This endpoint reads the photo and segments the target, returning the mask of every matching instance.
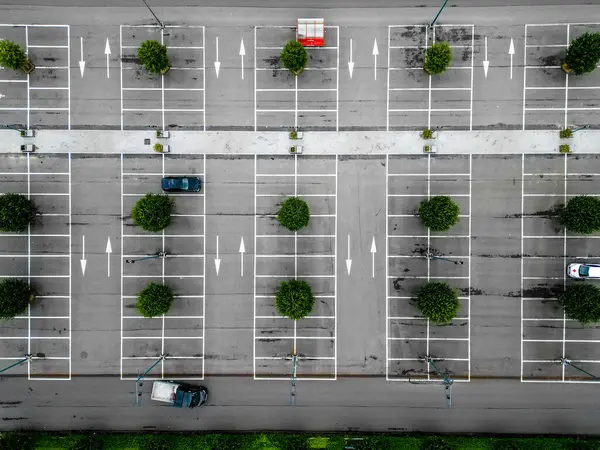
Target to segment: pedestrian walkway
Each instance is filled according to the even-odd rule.
[[[153,146],[159,140],[173,154],[287,154],[291,145],[302,146],[303,154],[311,155],[336,154],[422,154],[424,145],[431,145],[438,154],[486,154],[557,153],[560,144],[569,144],[573,153],[597,153],[600,149],[600,130],[583,130],[575,132],[572,139],[560,140],[558,131],[525,131],[517,130],[495,131],[440,131],[435,139],[429,140],[422,139],[419,132],[366,132],[362,131],[336,132],[304,132],[301,140],[291,141],[287,132],[203,131],[172,131],[169,139],[157,139],[155,130],[139,131],[118,131],[96,130],[75,131],[55,130],[36,130],[34,138],[23,138],[16,130],[0,130],[1,152],[20,152],[22,144],[34,144],[36,153],[154,153]]]

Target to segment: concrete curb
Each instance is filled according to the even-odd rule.
[[[305,132],[302,140],[291,141],[287,132],[199,131],[171,131],[169,139],[158,139],[154,130],[137,131],[75,130],[37,130],[33,138],[24,138],[16,130],[0,130],[1,152],[19,153],[23,144],[34,144],[36,153],[125,153],[154,154],[153,144],[159,142],[169,146],[172,154],[288,154],[291,145],[302,146],[304,155],[363,154],[423,154],[423,145],[433,145],[437,154],[485,154],[558,153],[559,144],[570,144],[572,153],[597,153],[600,149],[600,130],[583,130],[576,132],[572,139],[560,139],[558,131],[522,131],[518,130],[480,131],[440,131],[435,139],[425,140],[420,137],[420,132],[413,131],[393,132],[366,131],[338,132]]]

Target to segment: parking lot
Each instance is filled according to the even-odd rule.
[[[175,176],[194,175],[206,180],[204,155],[182,157],[164,156],[122,156],[122,231],[121,268],[122,272],[121,291],[121,315],[122,333],[121,356],[121,379],[135,379],[163,355],[170,356],[160,362],[160,368],[147,377],[190,379],[203,379],[204,373],[205,237],[204,232],[206,183],[203,193],[169,193],[176,201],[176,210],[171,225],[161,233],[155,234],[145,231],[134,225],[130,216],[133,205],[147,193],[160,193],[160,179],[164,176]],[[137,294],[150,282],[164,283],[176,292],[173,306],[167,315],[150,319],[142,317],[135,308]],[[167,252],[167,257],[135,261],[155,254],[160,251]]]
[[[296,39],[296,28],[287,26],[255,26],[255,50],[254,54],[255,82],[255,130],[277,130],[294,128],[320,130],[338,130],[339,102],[339,26],[325,26],[325,47],[307,47],[308,62],[303,72],[297,76],[293,76],[280,63],[280,52],[288,41]]]
[[[551,124],[565,128],[576,125],[597,124],[600,119],[600,101],[597,97],[600,92],[600,71],[595,71],[584,76],[569,75],[562,71],[561,66],[569,43],[584,32],[600,32],[600,23],[563,24],[531,24],[525,25],[523,112],[523,129],[547,128]]]
[[[559,364],[560,358],[566,358],[579,367],[593,373],[597,372],[599,361],[600,328],[595,325],[583,326],[578,322],[566,318],[558,302],[558,297],[569,283],[578,282],[568,279],[565,270],[567,263],[582,262],[599,263],[600,252],[595,249],[600,235],[583,236],[566,232],[558,224],[556,208],[566,203],[570,197],[581,195],[598,195],[596,182],[600,172],[600,158],[596,155],[583,155],[572,158],[560,155],[542,156],[525,155],[522,160],[523,179],[522,208],[522,328],[522,381],[557,381],[561,382],[578,381],[595,382],[572,367]]]
[[[388,41],[388,81],[387,130],[398,130],[414,128],[428,128],[443,127],[447,129],[472,129],[475,25],[437,25],[430,29],[425,26],[405,25],[389,26]],[[440,41],[448,42],[453,52],[453,58],[446,72],[438,76],[430,76],[423,69],[425,54],[431,44]]]
[[[70,25],[48,25],[2,24],[0,28],[0,40],[11,40],[21,45],[31,60],[35,63],[36,69],[30,74],[12,71],[0,67],[0,88],[2,93],[0,107],[0,123],[5,126],[24,128],[48,128],[71,129],[71,117],[70,113],[71,101],[70,82],[71,78],[70,61]]]
[[[27,375],[28,379],[49,380],[69,380],[71,376],[71,249],[71,170],[70,155],[56,156],[3,155],[0,161],[0,189],[2,193],[13,192],[25,195],[34,202],[40,213],[37,224],[21,235],[3,233],[0,246],[0,274],[1,278],[16,277],[27,280],[37,293],[36,301],[28,307],[27,312],[11,321],[2,321],[0,328],[2,346],[0,361],[7,366],[24,359],[26,355],[32,355],[25,363],[14,368],[16,373]]]
[[[176,129],[201,130],[206,129],[205,108],[205,30],[203,26],[170,26],[165,28],[164,32],[157,26],[122,25],[120,29],[121,81],[121,129],[135,129],[155,127],[162,130]],[[166,46],[171,64],[169,72],[164,75],[153,75],[142,69],[137,58],[137,49],[144,40],[157,40]]]

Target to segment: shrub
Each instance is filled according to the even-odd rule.
[[[460,207],[448,196],[436,196],[421,202],[418,213],[424,226],[428,227],[433,231],[447,231],[459,221]]]
[[[427,128],[422,131],[421,136],[424,139],[431,139],[433,136],[433,132],[432,130]]]
[[[11,319],[20,314],[24,313],[29,305],[35,300],[36,294],[35,290],[28,285],[28,283],[22,280],[13,278],[5,278],[0,283],[0,319]]]
[[[571,138],[573,134],[571,129],[570,128],[566,128],[568,129],[561,130],[559,135],[561,139]]]
[[[2,432],[0,435],[0,450],[28,450],[33,448],[32,438],[25,434],[14,432]]]
[[[600,289],[591,284],[585,283],[576,283],[568,285],[566,290],[563,294],[559,295],[559,303],[563,306],[566,316],[571,319],[579,321],[583,324],[600,322]]]
[[[174,211],[175,205],[174,199],[164,194],[149,194],[137,201],[132,210],[132,216],[134,224],[147,231],[155,232],[159,232],[166,228],[171,223],[171,215]]]
[[[281,52],[280,59],[284,67],[290,71],[295,77],[302,72],[306,65],[308,60],[308,55],[306,49],[297,41],[294,40],[287,42]]]
[[[169,310],[174,299],[174,295],[172,289],[165,285],[151,282],[139,293],[136,307],[143,316],[149,318],[166,314]]]
[[[142,43],[138,49],[137,55],[145,69],[154,74],[159,74],[167,70],[170,66],[170,61],[167,55],[167,47],[154,40],[147,40]]]
[[[426,52],[424,68],[427,73],[431,75],[435,75],[443,73],[448,67],[452,59],[452,50],[447,42],[439,42],[432,45]]]
[[[446,283],[442,282],[429,282],[422,286],[417,295],[417,306],[424,316],[437,324],[443,324],[451,322],[456,316],[460,307],[457,292]]]
[[[425,440],[421,446],[421,450],[450,450],[453,448],[446,441],[439,437],[434,437]]]
[[[0,40],[0,65],[7,68],[14,70],[21,70],[25,64],[27,59],[25,52],[21,46],[11,41],[5,40]]]
[[[310,212],[308,204],[303,200],[297,197],[290,197],[282,203],[278,212],[277,218],[281,226],[291,231],[297,231],[307,226],[310,220]]]
[[[23,194],[8,193],[0,196],[0,231],[5,232],[18,233],[26,231],[29,225],[35,225],[36,216],[38,212],[34,203]]]
[[[582,75],[593,71],[600,60],[600,33],[592,33],[586,32],[572,41],[567,49],[565,60],[565,70],[571,71],[576,75]]]
[[[568,144],[562,144],[560,145],[559,146],[559,152],[562,153],[570,153],[570,145]]]
[[[157,152],[162,152],[163,149],[163,145],[160,143],[155,143],[153,147],[154,151]],[[159,133],[158,131],[157,133]]]
[[[589,234],[600,231],[600,198],[589,196],[578,196],[569,199],[566,205],[560,214],[560,219],[565,228],[569,231],[584,234]]]
[[[313,311],[315,300],[310,286],[306,281],[291,280],[289,281],[281,282],[276,292],[275,301],[275,305],[278,312],[282,315],[294,320],[297,320],[305,317]]]
[[[426,153],[431,152],[431,146],[429,145],[424,145],[423,147],[423,151]]]

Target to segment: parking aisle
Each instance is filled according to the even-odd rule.
[[[404,25],[389,26],[388,39],[388,73],[387,130],[399,130],[441,127],[448,129],[472,129],[473,81],[475,32],[474,25],[437,25],[430,29],[426,26]],[[430,76],[423,69],[425,54],[431,42],[447,41],[453,52],[453,58],[446,72],[438,76]]]
[[[203,26],[166,26],[164,32],[156,25],[121,25],[120,33],[121,81],[121,129],[144,129],[152,126],[164,130],[173,129],[206,130],[205,109],[205,30]],[[167,47],[168,56],[172,66],[166,75],[154,75],[147,72],[139,63],[137,56],[137,49],[144,40],[157,40]]]
[[[523,129],[532,129],[554,127],[566,128],[570,126],[596,124],[600,119],[600,71],[596,70],[584,76],[571,76],[563,72],[561,67],[569,43],[584,32],[600,32],[600,23],[563,24],[525,24],[524,59],[523,117]]]
[[[295,155],[273,157],[255,156],[255,220],[254,303],[254,379],[289,379],[293,371],[293,354],[298,356],[297,377],[305,379],[335,380],[337,376],[337,325],[336,321],[337,301],[337,253],[336,236],[337,214],[337,157],[299,157]],[[304,280],[311,285],[316,302],[313,312],[304,319],[294,321],[279,315],[274,304],[275,292],[279,283],[292,279]],[[276,220],[277,206],[289,196],[298,196],[308,202],[311,212],[311,219],[308,227],[293,233],[282,228]]]
[[[325,26],[325,47],[306,47],[309,59],[306,67],[300,75],[294,76],[281,65],[280,58],[281,51],[286,42],[296,39],[296,27],[282,26],[255,26],[255,75],[255,131],[274,130],[297,128],[304,130],[338,131],[339,103],[339,26]]]
[[[566,276],[566,265],[572,262],[600,263],[600,252],[595,248],[600,235],[584,236],[567,232],[558,222],[558,208],[575,195],[598,195],[595,182],[600,175],[600,158],[596,155],[579,155],[575,158],[564,155],[522,155],[523,188],[522,197],[522,297],[521,302],[522,318],[521,322],[522,350],[521,381],[530,382],[575,382],[579,381],[596,382],[570,366],[561,365],[560,358],[566,358],[577,366],[593,373],[597,372],[600,362],[600,328],[593,326],[582,326],[579,322],[567,319],[558,299],[569,283],[578,282]]]
[[[66,25],[22,25],[0,25],[0,39],[13,41],[21,46],[35,66],[35,70],[29,74],[18,72],[0,67],[0,88],[3,95],[0,110],[1,123],[24,128],[56,128],[71,129],[70,105],[70,27]]]
[[[27,155],[4,155],[0,162],[0,190],[4,193],[12,192],[25,195],[34,202],[39,212],[36,223],[25,233],[13,234],[3,233],[0,242],[0,278],[14,278],[26,280],[37,291],[36,299],[28,308],[26,314],[17,317],[11,321],[2,321],[0,341],[2,345],[0,360],[6,366],[30,356],[26,363],[11,369],[10,374],[27,374],[29,379],[58,380],[69,380],[71,376],[71,219],[71,172],[70,155],[45,155],[35,156]]]
[[[425,359],[429,356],[444,371],[448,371],[452,379],[470,381],[470,337],[471,319],[470,315],[471,193],[471,170],[472,160],[470,156],[405,156],[389,155],[387,163],[387,224],[386,281],[387,285],[386,342],[387,363],[386,376],[387,380],[424,380],[439,379],[432,366]],[[421,316],[414,304],[414,299],[421,286],[428,281],[439,281],[446,282],[458,290],[461,307],[457,316],[449,325],[437,326]],[[433,232],[424,229],[417,215],[420,202],[436,195],[449,195],[460,207],[459,223],[447,232]]]
[[[204,372],[205,238],[204,232],[206,179],[204,155],[162,155],[122,155],[122,260],[121,309],[122,338],[121,353],[121,379],[134,379],[159,360],[162,354],[166,357],[146,378],[204,379]],[[130,212],[134,204],[147,193],[161,193],[160,179],[164,176],[178,176],[191,175],[200,177],[203,182],[202,193],[168,194],[176,200],[176,210],[171,224],[161,233],[148,233],[132,224]],[[142,317],[135,307],[137,295],[150,281],[169,285],[175,291],[175,299],[168,314],[150,319]],[[159,251],[168,253],[166,258],[155,258],[129,263],[127,261],[156,255]]]

